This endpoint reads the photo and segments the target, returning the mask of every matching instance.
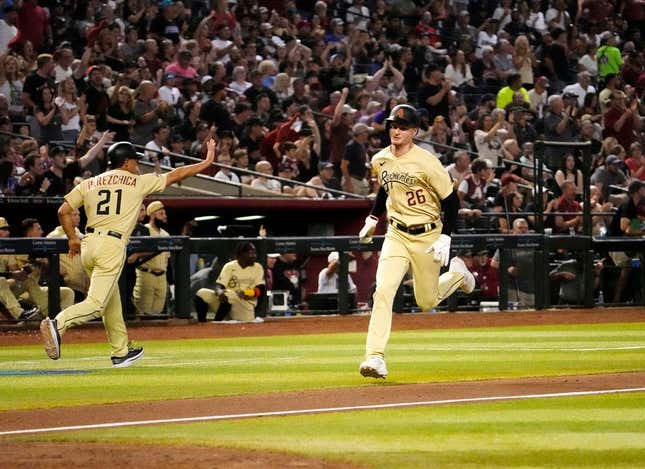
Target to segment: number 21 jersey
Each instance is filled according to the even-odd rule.
[[[439,221],[441,213],[441,200],[446,198],[453,190],[452,182],[449,174],[435,155],[413,144],[412,149],[403,155],[397,157],[390,151],[390,147],[385,148],[373,156],[371,164],[373,172],[377,175],[379,183],[388,194],[387,205],[388,216],[408,226]]]
[[[142,201],[149,194],[163,191],[166,186],[166,175],[149,174],[137,175],[124,170],[116,169],[101,174],[85,180],[78,185],[65,196],[65,200],[74,208],[84,207],[87,219],[87,226],[100,231],[115,231],[127,237],[130,235],[136,223]]]

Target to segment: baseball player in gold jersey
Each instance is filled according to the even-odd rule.
[[[255,246],[249,242],[244,242],[236,245],[236,259],[225,264],[216,282],[216,289],[201,288],[196,295],[203,300],[216,315],[216,320],[227,319],[244,322],[264,322],[261,317],[255,317],[255,310],[258,298],[266,294],[264,275],[264,268],[256,260],[257,256]]]
[[[65,200],[58,211],[59,220],[68,238],[69,253],[72,257],[79,254],[90,279],[90,284],[86,300],[65,309],[52,320],[47,318],[41,322],[40,331],[47,355],[54,360],[59,359],[61,339],[69,328],[82,324],[96,318],[102,317],[111,349],[111,360],[114,367],[127,367],[143,356],[143,347],[129,347],[127,331],[122,316],[118,280],[126,258],[126,247],[131,233],[136,223],[142,201],[149,194],[162,191],[168,186],[207,169],[214,160],[215,142],[211,138],[207,144],[208,151],[205,161],[178,168],[166,174],[139,174],[138,160],[140,156],[130,142],[115,142],[107,151],[111,170],[83,181],[65,196]],[[86,235],[81,242],[72,224],[73,209],[84,207],[87,220]]]
[[[391,331],[393,298],[407,270],[412,269],[415,298],[418,306],[427,312],[459,288],[470,294],[475,287],[475,279],[460,258],[454,257],[450,263],[449,271],[439,276],[441,267],[448,265],[452,232],[457,218],[459,202],[449,175],[436,156],[412,143],[419,126],[419,118],[414,108],[408,105],[398,105],[392,109],[390,116],[386,119],[391,145],[374,155],[371,162],[372,168],[377,175],[380,186],[374,206],[359,234],[360,242],[370,243],[380,216],[387,210],[388,226],[376,274],[376,287],[366,343],[366,355],[358,370],[364,377],[385,378],[387,373],[384,355]]]

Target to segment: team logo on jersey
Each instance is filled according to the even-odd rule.
[[[237,289],[239,285],[239,281],[237,277],[238,276],[233,275],[229,280],[227,284],[227,288],[230,289]]]
[[[398,183],[409,187],[417,185],[417,177],[411,175],[407,173],[399,172],[389,172],[385,170],[381,172],[381,177],[382,185],[387,193],[393,186],[393,184]]]

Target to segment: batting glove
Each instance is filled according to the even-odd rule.
[[[450,236],[443,234],[441,234],[437,240],[425,251],[429,254],[434,252],[434,260],[440,262],[442,266],[447,266],[449,261],[451,240]]]
[[[372,237],[379,220],[374,215],[369,215],[365,220],[364,227],[360,230],[359,235],[359,242],[363,244],[368,244],[372,243]]]

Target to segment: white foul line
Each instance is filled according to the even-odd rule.
[[[149,420],[117,422],[98,424],[78,425],[17,430],[0,432],[0,436],[18,435],[60,431],[85,430],[161,424],[227,420],[236,419],[294,415],[348,411],[367,410],[448,404],[509,400],[517,400],[541,398],[581,396],[636,392],[645,391],[645,387],[631,388],[588,391],[519,395],[481,397],[441,400],[368,405],[324,408],[293,410],[205,416]]]

